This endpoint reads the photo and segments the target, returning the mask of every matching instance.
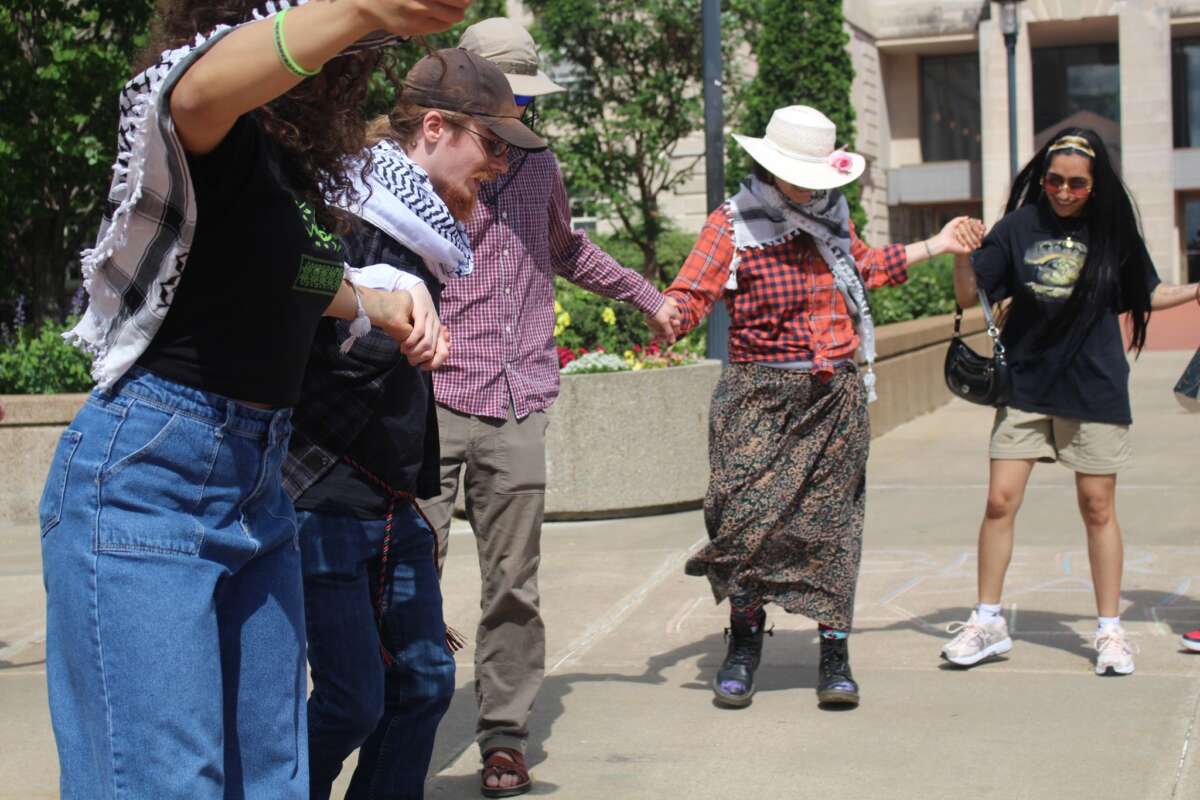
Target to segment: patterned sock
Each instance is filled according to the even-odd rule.
[[[748,624],[752,631],[756,631],[758,627],[762,622],[760,615],[763,606],[762,602],[749,596],[741,595],[730,597],[730,615],[731,621],[738,621]]]
[[[830,627],[823,624],[819,624],[819,631],[821,638],[829,640],[847,639],[850,632]]]

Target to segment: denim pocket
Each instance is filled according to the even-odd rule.
[[[198,514],[222,441],[221,431],[210,422],[134,400],[113,437],[106,465],[100,470],[100,511],[97,528],[97,549],[104,551],[152,551],[193,555],[198,553],[204,537],[204,528]]]
[[[73,458],[82,438],[82,434],[75,430],[68,428],[63,433],[56,448],[39,505],[39,518],[42,537],[60,522],[64,504],[68,475]]]

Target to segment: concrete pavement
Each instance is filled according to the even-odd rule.
[[[841,798],[1057,798],[1177,800],[1200,797],[1200,657],[1181,653],[1176,635],[1200,623],[1200,415],[1183,414],[1169,391],[1191,352],[1148,352],[1133,368],[1136,464],[1119,483],[1118,507],[1127,542],[1122,618],[1141,650],[1135,676],[1105,680],[1092,675],[1089,641],[1096,614],[1071,474],[1058,466],[1038,466],[1018,522],[1018,544],[1004,599],[1016,643],[1007,659],[966,671],[947,669],[937,658],[947,623],[963,619],[974,598],[974,540],[985,497],[990,410],[957,402],[875,440],[870,465],[866,545],[851,650],[864,704],[849,713],[819,710],[814,695],[817,648],[814,623],[768,610],[775,634],[768,640],[754,705],[736,712],[715,707],[707,684],[722,656],[726,608],[714,606],[704,581],[682,575],[682,561],[705,537],[698,511],[639,519],[546,525],[541,585],[548,635],[547,680],[534,713],[529,754],[539,794],[583,800],[610,798],[836,797]],[[35,532],[19,530],[0,535],[0,798],[56,797],[56,767],[44,696],[41,588]],[[458,656],[458,692],[439,733],[428,798],[477,798],[478,753],[473,746],[472,650]],[[478,616],[478,573],[470,531],[457,525],[446,570],[447,621],[471,634]]]

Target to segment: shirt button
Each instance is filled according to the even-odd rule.
[[[501,218],[506,220],[508,217],[508,215],[506,211],[501,213]]]
[[[510,333],[511,331],[511,326],[506,325],[504,329],[506,333]]]
[[[504,290],[504,294],[508,296],[511,292],[511,288],[507,286]]]

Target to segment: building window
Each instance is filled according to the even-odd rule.
[[[978,55],[973,53],[947,56],[921,56],[920,61],[921,148],[923,161],[981,160],[980,120],[980,85]]]
[[[1039,148],[1057,131],[1068,126],[1086,127],[1096,131],[1107,146],[1114,159],[1119,159],[1120,137],[1120,93],[1118,48],[1116,44],[1037,48],[1032,51],[1035,146]]]
[[[1184,216],[1182,233],[1185,249],[1187,282],[1200,281],[1200,198],[1192,196],[1185,199],[1183,205]]]
[[[1172,47],[1174,147],[1189,147],[1200,146],[1200,39],[1173,40]]]

